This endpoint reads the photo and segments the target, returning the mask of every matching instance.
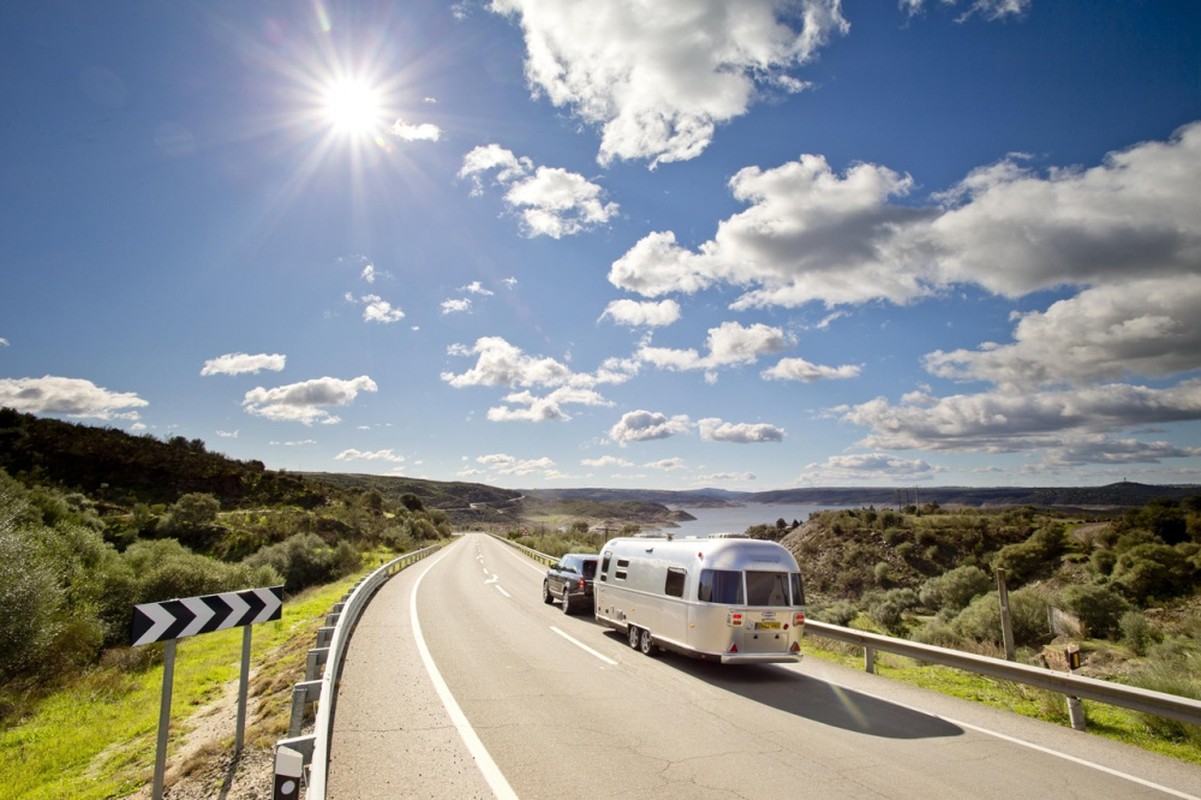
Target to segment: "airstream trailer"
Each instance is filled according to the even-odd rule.
[[[660,647],[698,658],[718,660],[722,663],[798,662],[805,615],[803,587],[796,560],[788,550],[777,543],[728,534],[716,534],[706,538],[627,537],[610,540],[602,548],[594,589],[596,621],[626,634],[630,646],[652,656]]]

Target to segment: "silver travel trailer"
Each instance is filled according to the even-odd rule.
[[[723,663],[799,662],[805,614],[803,587],[796,560],[788,550],[777,543],[728,534],[716,534],[706,538],[634,537],[610,539],[602,548],[594,589],[596,621],[626,634],[630,645],[651,656],[660,648]]]

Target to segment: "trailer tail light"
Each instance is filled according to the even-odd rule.
[[[795,627],[802,627],[805,622],[805,615],[802,613],[796,613],[794,619],[794,623]]]
[[[728,624],[732,626],[741,626],[743,622],[743,615],[740,613],[730,613],[728,616]]]

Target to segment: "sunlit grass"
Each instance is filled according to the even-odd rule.
[[[0,784],[7,799],[111,798],[127,795],[152,781],[164,668],[159,657],[153,666],[141,669],[118,663],[95,667],[69,686],[31,704],[30,712],[0,733]],[[173,753],[184,732],[184,723],[194,711],[217,698],[239,676],[243,631],[239,628],[187,638],[177,643],[173,685],[168,770],[174,765]],[[286,672],[290,683],[297,668],[303,673],[303,654],[311,645],[331,606],[355,583],[358,576],[315,589],[285,601],[281,621],[253,625],[251,669],[260,671],[251,687],[252,696],[271,683],[271,672]],[[285,707],[274,712],[275,720],[286,714],[290,692],[282,692]],[[278,664],[276,654],[282,650],[299,652]],[[248,710],[248,746],[254,735]],[[235,730],[228,731],[231,749]]]
[[[1065,697],[1055,693],[946,667],[921,664],[908,657],[876,652],[875,672],[882,677],[1029,717],[1067,726],[1069,722]],[[1141,714],[1123,708],[1089,701],[1084,701],[1088,734],[1100,736],[1201,766],[1201,747],[1184,737],[1168,738],[1156,734]],[[855,669],[863,669],[862,649],[808,634],[804,648],[805,655]]]

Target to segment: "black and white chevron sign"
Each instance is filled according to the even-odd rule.
[[[283,585],[273,587],[259,588],[135,605],[132,627],[132,646],[174,639],[262,622],[280,619],[282,612]]]

